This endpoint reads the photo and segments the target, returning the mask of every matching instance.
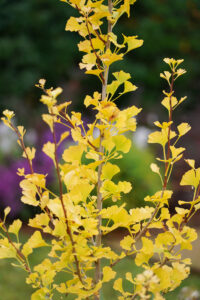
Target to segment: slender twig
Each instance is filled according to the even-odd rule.
[[[135,242],[136,242],[145,234],[148,229],[149,226],[152,222],[154,218],[158,212],[160,208],[160,203],[158,203],[155,208],[149,220],[148,221],[138,234],[137,234],[135,238]],[[166,191],[167,185],[168,180],[167,171],[169,163],[167,161],[165,164],[165,174],[162,189],[161,197],[162,199],[165,189]],[[173,88],[174,81],[174,77],[172,73],[172,81],[170,85],[170,94],[171,92],[170,101],[170,105],[169,122],[173,121],[172,120],[172,102],[171,104]],[[168,134],[167,151],[166,160],[169,160],[170,154],[170,139],[171,125],[170,125],[168,130]],[[112,263],[110,265],[111,267],[115,266],[121,259],[117,259]],[[133,253],[134,252],[125,251],[125,254],[128,255],[132,255]]]
[[[66,121],[70,124],[73,129],[77,129],[76,128],[72,122],[71,121],[69,117],[64,112],[60,112],[60,116]],[[81,131],[81,137],[83,138],[87,138],[87,143],[96,151],[98,151],[98,148],[94,145],[90,141],[87,137],[88,136],[84,136]]]
[[[165,163],[165,167],[164,184],[164,188],[166,189],[168,177],[167,174],[168,176],[168,171],[169,163],[168,161],[170,157],[170,148],[171,144],[170,141],[171,127],[171,123],[168,128],[168,134],[167,151],[167,155],[166,159],[167,161]],[[172,121],[172,97],[174,82],[174,73],[172,73],[172,80],[170,84],[170,94],[169,103],[170,107],[169,114],[169,123],[173,122]]]
[[[97,35],[100,41],[101,40],[105,45],[106,43],[106,42],[101,36],[97,29],[93,29],[94,31]],[[92,26],[92,24],[88,19],[88,23]]]
[[[129,300],[133,300],[137,298],[136,297],[138,296],[138,294],[137,292],[136,294],[134,294],[132,298]]]
[[[32,167],[32,162],[29,158],[24,142],[22,137],[18,129],[10,122],[9,123],[9,124],[13,130],[14,130],[18,137],[21,147],[24,152],[26,159],[29,165],[30,171],[32,175],[34,174],[33,165]],[[44,209],[46,212],[53,226],[53,219],[48,208],[49,207],[45,207]],[[41,199],[42,196],[41,193],[38,187],[37,188],[38,193]]]
[[[99,247],[101,246],[102,235],[101,228],[102,222],[102,218],[100,213],[102,209],[102,205],[103,199],[101,191],[102,183],[101,177],[103,165],[103,163],[99,165],[98,169],[98,173],[97,194],[97,208],[99,212],[98,217],[98,227],[97,225],[98,234],[96,237],[96,246]],[[108,80],[109,68],[108,66],[104,66],[104,80],[102,84],[102,102],[106,97],[107,84]],[[95,270],[95,283],[97,284],[101,279],[101,259],[98,259],[95,264],[96,265]],[[113,32],[112,31],[112,25],[110,21],[108,20],[107,40],[106,43],[106,49],[107,51],[110,47],[109,33]],[[99,152],[102,153],[104,152],[104,147],[103,149],[102,143],[104,135],[103,130],[100,135],[100,141]],[[110,14],[112,14],[112,10],[113,6],[112,4],[112,0],[108,0],[108,6]],[[95,296],[94,295],[94,300],[98,300],[100,299],[100,295],[99,290]],[[99,154],[99,160],[103,162],[103,156]]]
[[[31,273],[31,270],[28,264],[27,264],[25,256],[23,254],[17,246],[13,243],[11,238],[10,237],[10,236],[6,227],[3,223],[3,222],[0,218],[0,223],[2,223],[3,224],[2,227],[6,235],[8,240],[11,245],[15,250],[16,251],[18,256],[20,260],[23,264],[25,268],[28,273]]]
[[[101,60],[94,47],[92,41],[92,39],[88,24],[88,18],[89,17],[85,16],[86,22],[86,27],[88,32],[90,44],[93,51],[97,59],[97,63],[98,69],[102,70],[100,69],[102,69],[101,64]],[[103,81],[105,80],[103,75],[101,74],[103,73],[100,73],[100,77],[104,86],[105,82]]]
[[[31,173],[33,174],[34,173],[31,160],[30,160],[28,155],[26,149],[23,139],[17,128],[10,122],[9,123],[9,124],[15,132],[17,134],[22,150],[23,150],[29,165]]]
[[[63,189],[61,176],[59,166],[57,151],[58,145],[57,145],[55,129],[55,124],[53,119],[53,139],[55,147],[54,156],[55,160],[55,164],[57,175],[59,185],[60,199],[64,215],[67,231],[69,237],[72,245],[72,253],[73,251],[76,266],[77,272],[78,277],[81,283],[84,284],[84,282],[81,275],[80,264],[77,257],[75,245],[75,241],[74,241],[72,232],[70,227],[66,209],[64,204],[63,195]]]

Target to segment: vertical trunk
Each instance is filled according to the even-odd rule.
[[[103,164],[101,164],[98,168],[98,174],[97,195],[97,208],[99,212],[102,210],[102,195],[100,191],[102,185],[101,176]],[[104,82],[102,86],[102,99],[103,101],[106,97],[106,93],[108,78],[109,71],[109,67],[105,67],[104,72]],[[95,264],[95,283],[97,284],[101,279],[101,261],[99,258]],[[100,214],[98,217],[98,232],[99,232],[96,238],[96,246],[100,248],[101,244],[102,235],[101,231],[102,219]],[[100,140],[99,153],[103,153],[104,150],[102,144],[103,137],[104,135],[102,131],[100,133]],[[112,13],[112,0],[108,0],[108,2],[109,12]],[[111,22],[108,21],[108,32],[109,34],[112,30],[112,26]],[[100,291],[98,291],[98,293],[94,296],[94,300],[99,300],[100,298]],[[107,38],[106,49],[106,50],[110,48],[110,42]],[[99,160],[103,159],[102,155],[99,155]]]

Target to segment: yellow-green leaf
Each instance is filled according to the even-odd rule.
[[[152,163],[150,166],[151,170],[155,173],[160,174],[160,168],[156,165],[158,164]]]
[[[196,169],[192,169],[188,171],[184,174],[180,183],[180,185],[190,185],[195,187],[196,189],[199,184],[200,180],[200,168]]]
[[[183,136],[184,135],[189,131],[190,131],[191,127],[188,123],[181,123],[181,124],[177,126],[179,134],[179,136]]]
[[[76,162],[80,163],[85,147],[81,145],[73,145],[75,146],[70,146],[69,148],[65,150],[62,156],[65,162]]]
[[[118,151],[122,151],[124,153],[128,153],[130,149],[131,145],[131,140],[127,138],[123,135],[117,135],[112,138],[112,140],[114,143],[116,147],[117,152]]]
[[[142,46],[144,41],[142,40],[138,40],[137,37],[139,36],[128,36],[128,37],[124,35],[123,34],[124,38],[124,43],[127,43],[128,48],[127,51],[128,52],[132,50]]]
[[[118,166],[110,163],[109,162],[103,165],[101,179],[103,180],[108,179],[112,179],[112,177],[116,174],[120,172],[120,170]]]
[[[12,224],[9,226],[9,230],[7,230],[11,233],[15,233],[13,234],[18,235],[19,230],[21,229],[22,223],[20,220],[14,220]]]
[[[122,285],[122,278],[117,278],[119,279],[115,280],[113,288],[118,291],[122,293],[123,294],[124,293]]]
[[[120,246],[124,249],[127,250],[131,250],[132,246],[134,242],[134,239],[129,235],[125,236],[120,242]]]
[[[116,272],[112,270],[112,268],[108,266],[105,266],[103,269],[103,282],[108,282],[113,279],[115,278],[116,274]]]

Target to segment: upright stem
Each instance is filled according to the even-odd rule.
[[[60,199],[64,215],[67,231],[67,233],[70,239],[72,247],[72,251],[74,255],[74,257],[76,268],[77,274],[81,283],[84,284],[81,274],[80,265],[79,261],[77,257],[76,251],[74,238],[73,237],[73,233],[70,227],[68,218],[67,211],[65,207],[63,196],[63,192],[62,181],[59,166],[57,151],[58,146],[57,145],[55,129],[55,124],[53,120],[53,139],[55,147],[55,164],[57,175],[59,185]],[[53,115],[52,112],[51,114]]]
[[[22,137],[18,129],[10,122],[9,124],[11,127],[15,132],[19,140],[21,147],[24,152],[26,159],[29,165],[30,171],[32,175],[34,174],[34,170],[33,167],[32,162],[29,158],[24,142]],[[45,207],[44,209],[48,216],[51,222],[52,226],[54,226],[53,223],[53,219],[48,208],[49,207]],[[38,186],[37,189],[37,190],[40,197],[41,199],[42,194]]]
[[[169,101],[170,106],[169,117],[169,122],[173,121],[172,120],[172,95],[174,83],[174,73],[172,73],[172,80],[170,86],[170,95],[171,93]],[[170,139],[171,129],[171,125],[170,123],[168,130],[168,134],[167,151],[167,155],[166,160],[169,160],[170,156]],[[169,162],[165,162],[165,168],[164,183],[163,188],[166,189],[167,185],[168,172],[167,172],[169,164]]]
[[[101,163],[98,168],[98,173],[97,194],[97,208],[100,213],[102,209],[102,196],[101,192],[102,182],[101,178],[103,163]],[[102,85],[102,98],[100,99],[104,100],[106,97],[107,84],[108,80],[109,69],[110,68],[105,66],[103,78],[104,78]],[[101,246],[102,232],[101,233],[102,218],[100,214],[98,216],[98,234],[96,238],[96,246],[99,247]],[[97,284],[101,279],[101,261],[102,260],[98,259],[95,264],[96,264],[95,269],[95,283]],[[103,160],[103,155],[104,149],[102,145],[102,141],[104,136],[104,132],[100,130],[100,141],[99,152],[101,153],[99,156],[99,161]],[[108,33],[107,31],[108,37],[106,43],[106,50],[110,48],[109,33],[112,32],[112,25],[110,21],[108,21]],[[112,0],[108,0],[108,6],[110,14],[112,14],[112,9],[113,5],[112,4]],[[95,300],[99,300],[100,298],[100,292],[98,291],[94,297]]]

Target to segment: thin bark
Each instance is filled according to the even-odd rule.
[[[10,237],[10,236],[6,227],[3,223],[3,220],[0,217],[0,223],[3,224],[2,227],[2,228],[6,235],[8,240],[11,245],[15,250],[20,260],[23,264],[25,268],[28,273],[31,273],[31,270],[29,266],[26,261],[26,259],[22,252],[21,252],[19,248],[18,249],[14,243],[13,243],[11,238]]]
[[[135,242],[137,242],[147,231],[149,226],[152,222],[154,218],[158,212],[160,208],[160,203],[158,203],[155,208],[150,218],[146,224],[136,236],[135,238]],[[162,189],[161,197],[162,199],[165,189],[166,191],[167,185],[167,171],[169,163],[170,162],[165,162],[165,172],[163,184]],[[170,156],[170,138],[171,126],[170,124],[168,131],[167,153],[166,161],[167,160],[169,160]],[[172,101],[172,96],[171,94],[169,101],[170,103],[169,122],[173,121],[172,120],[172,104],[171,99]],[[174,74],[172,74],[172,81],[170,85],[170,93],[172,94],[173,90],[174,80]],[[117,259],[112,263],[110,265],[111,267],[115,266],[121,259]],[[132,250],[129,254],[129,251],[125,251],[126,255],[130,255],[132,254]]]
[[[97,208],[99,212],[100,213],[102,209],[102,204],[103,198],[101,192],[102,182],[101,178],[103,163],[101,163],[98,168],[98,173],[97,194]],[[109,69],[110,68],[105,66],[104,70],[104,74],[103,76],[104,78],[102,86],[102,99],[103,101],[106,97],[106,93],[108,80]],[[99,247],[101,246],[102,238],[101,226],[102,224],[102,218],[100,214],[98,216],[98,225],[97,230],[98,228],[98,234],[96,238],[96,246]],[[98,284],[98,283],[101,279],[101,259],[98,259],[95,264],[95,283]],[[100,141],[99,152],[103,154],[99,154],[99,160],[102,161],[103,159],[103,155],[104,149],[102,145],[103,136],[103,132],[101,132],[100,137]],[[112,25],[110,21],[108,21],[108,29],[107,33],[108,35],[106,45],[106,50],[110,48],[109,33],[113,32],[112,31]],[[108,0],[108,6],[110,14],[112,14],[112,10],[113,6],[112,4],[112,0]],[[100,292],[99,290],[95,296],[94,294],[94,300],[99,300],[100,298]]]
[[[54,151],[55,159],[55,163],[57,175],[58,180],[59,184],[60,199],[64,215],[66,225],[67,229],[67,233],[70,239],[72,246],[72,251],[74,255],[75,263],[78,277],[82,284],[84,284],[84,282],[81,275],[80,264],[78,260],[76,252],[75,243],[71,229],[69,225],[69,219],[68,221],[67,211],[64,204],[63,196],[63,192],[62,181],[59,166],[57,151],[57,144],[55,130],[55,124],[53,121],[53,139],[55,147],[55,153]]]
[[[86,26],[89,36],[89,38],[90,44],[94,54],[95,54],[98,68],[100,70],[102,69],[101,64],[101,60],[96,51],[93,45],[92,40],[91,34],[89,29],[88,22],[89,24],[88,19],[88,18],[86,15],[85,19],[86,17]],[[103,73],[100,73],[100,77],[102,81],[103,85],[105,85],[105,79],[103,75],[101,74]]]
[[[33,175],[34,173],[33,164],[32,166],[32,161],[30,160],[27,152],[26,149],[23,139],[18,129],[10,122],[9,124],[11,127],[15,132],[18,137],[21,147],[24,152],[26,158],[28,162],[31,174]],[[45,207],[44,209],[48,216],[50,220],[50,221],[54,227],[53,223],[53,219],[48,208],[49,207]],[[38,193],[41,199],[42,196],[41,193],[38,187],[37,188]]]

